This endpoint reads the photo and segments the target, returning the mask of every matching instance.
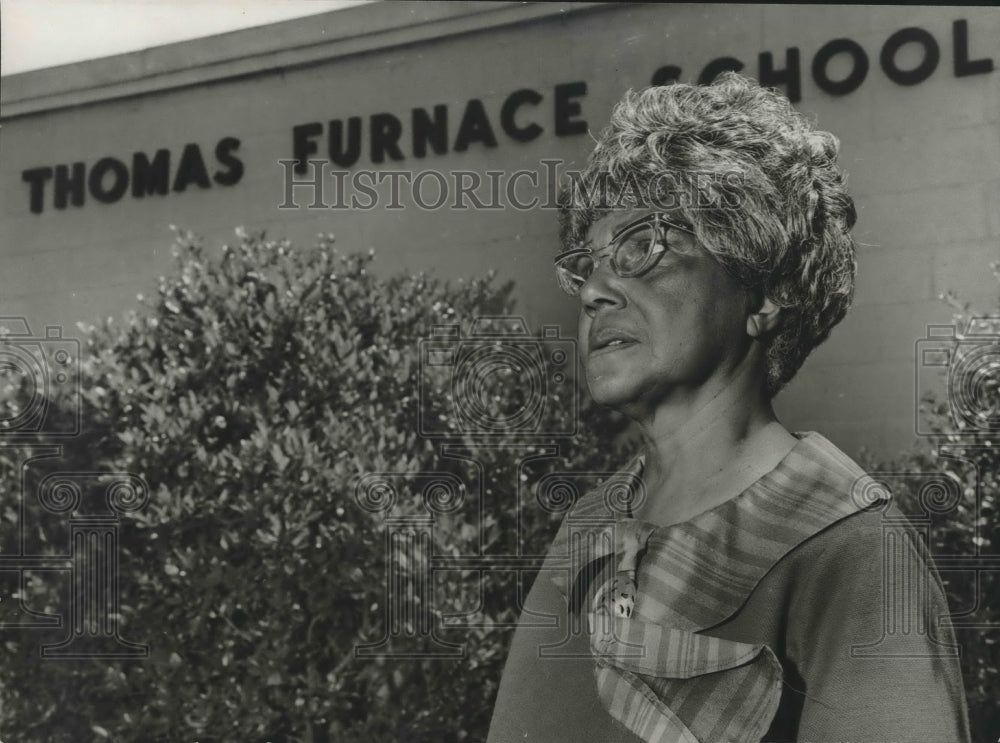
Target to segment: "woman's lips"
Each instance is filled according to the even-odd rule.
[[[630,339],[616,339],[604,345],[590,351],[589,358],[598,355],[603,355],[630,348],[638,343]]]
[[[622,345],[636,343],[636,338],[631,333],[622,328],[611,325],[602,326],[596,325],[590,329],[588,336],[588,345],[592,352],[600,351],[610,347],[620,348]]]

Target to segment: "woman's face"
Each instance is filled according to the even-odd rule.
[[[597,255],[601,264],[580,289],[579,345],[589,387],[595,401],[619,409],[634,418],[649,415],[674,395],[691,395],[712,380],[723,382],[745,357],[752,341],[746,330],[751,305],[749,292],[731,277],[693,235],[676,230],[667,231],[667,248],[656,265],[644,275],[622,279],[611,270],[605,248],[620,227],[652,212],[646,208],[614,211],[590,227],[587,244]]]

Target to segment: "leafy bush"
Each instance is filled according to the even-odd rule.
[[[885,475],[905,513],[927,519],[932,553],[946,569],[948,558],[982,558],[983,570],[945,570],[941,572],[956,626],[974,743],[993,743],[1000,738],[1000,616],[1000,475],[1000,415],[1000,343],[1000,307],[988,313],[979,312],[950,293],[942,297],[957,310],[953,318],[957,337],[946,344],[952,354],[945,375],[947,393],[923,392],[920,414],[928,437],[903,456],[888,463],[868,455],[867,470]]]
[[[39,660],[38,646],[62,640],[67,630],[4,629],[6,656],[0,672],[0,728],[22,741],[434,741],[484,738],[518,606],[516,573],[468,568],[435,574],[432,608],[419,605],[427,553],[402,553],[398,577],[404,618],[432,611],[438,640],[466,646],[464,658],[355,658],[355,646],[387,636],[387,518],[434,516],[434,555],[527,554],[543,552],[560,516],[538,505],[531,488],[546,471],[606,471],[620,463],[619,454],[592,431],[615,432],[618,422],[588,409],[588,423],[556,453],[503,431],[489,446],[461,433],[462,419],[447,367],[421,375],[420,343],[433,325],[511,313],[511,287],[489,278],[449,285],[423,275],[376,278],[371,255],[338,255],[328,235],[310,250],[238,232],[240,242],[213,259],[190,234],[178,238],[176,269],[127,321],[88,329],[81,365],[83,435],[63,441],[61,458],[30,463],[24,483],[26,523],[20,524],[17,448],[0,448],[2,533],[23,526],[28,554],[66,554],[67,528],[38,510],[34,495],[50,470],[133,472],[150,485],[149,503],[120,522],[118,627],[124,639],[149,645],[148,659]],[[33,611],[60,614],[66,609],[65,572],[27,571],[19,595]],[[537,427],[562,432],[576,415],[569,383],[547,388]],[[398,491],[393,509],[379,511],[355,496],[364,475],[385,472]],[[431,472],[453,474],[467,487],[435,511],[419,496]],[[483,382],[494,416],[522,405],[525,387],[501,377]],[[442,457],[437,441],[417,435],[418,414],[428,415],[466,449],[462,457]],[[403,631],[383,649],[413,654],[439,649],[434,639]],[[7,396],[6,420],[30,390]],[[445,615],[459,615],[464,625],[441,629]],[[97,498],[100,485],[94,482],[85,496]],[[50,418],[72,414],[53,408]]]

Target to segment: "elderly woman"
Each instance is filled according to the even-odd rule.
[[[579,346],[592,398],[629,416],[643,434],[644,448],[614,478],[580,498],[565,518],[524,606],[496,702],[489,741],[597,742],[827,741],[953,743],[969,740],[961,676],[940,580],[896,506],[872,496],[872,483],[852,460],[817,433],[791,433],[776,419],[771,400],[844,315],[852,298],[855,270],[854,207],[837,164],[838,141],[793,111],[784,96],[730,73],[708,86],[673,85],[632,92],[617,106],[582,175],[564,195],[561,214],[563,251],[555,262],[560,285],[580,301]]]

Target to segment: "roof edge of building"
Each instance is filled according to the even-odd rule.
[[[405,3],[375,2],[270,24],[97,59],[4,76],[0,97],[0,118],[6,119],[74,106],[203,84],[257,73],[313,64],[337,58],[551,17],[586,12],[611,5],[605,3],[438,2]]]

